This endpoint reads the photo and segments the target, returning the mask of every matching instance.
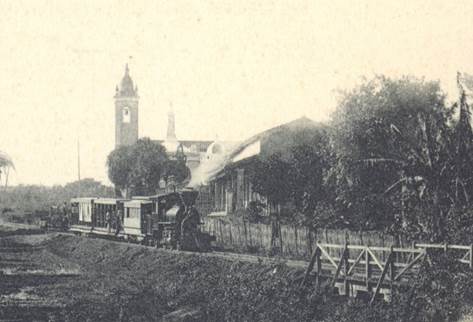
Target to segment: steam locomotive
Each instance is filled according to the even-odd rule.
[[[183,191],[160,194],[152,196],[138,196],[131,199],[95,198],[75,198],[71,200],[71,213],[69,231],[79,235],[96,236],[130,241],[152,246],[194,251],[209,251],[214,238],[200,229],[201,221],[200,216],[194,205],[199,192],[192,190],[183,190]]]

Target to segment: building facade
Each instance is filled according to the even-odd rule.
[[[180,140],[178,139],[175,131],[176,127],[175,120],[175,115],[172,110],[168,112],[168,121],[166,134],[166,138],[163,140],[155,140],[159,143],[165,147],[167,152],[171,158],[175,156],[178,152],[185,154],[186,160],[186,166],[191,170],[191,175],[200,164],[208,148],[212,143],[213,141],[207,140],[209,141],[189,140]]]
[[[114,98],[115,110],[115,147],[133,145],[139,139],[139,101],[138,88],[131,78],[128,64],[125,68],[125,73],[119,85],[116,86],[116,90]],[[174,112],[170,110],[167,115],[167,126],[165,139],[157,140],[153,140],[164,146],[170,158],[174,158],[178,152],[183,153],[186,159],[186,164],[191,172],[191,177],[195,177],[195,172],[202,173],[201,163],[209,159],[209,147],[216,141],[210,140],[179,140],[176,134],[176,120]],[[216,150],[215,145],[212,151]],[[220,141],[219,144],[224,144]]]
[[[260,133],[248,139],[233,149],[226,159],[223,165],[208,180],[209,187],[213,202],[213,211],[210,215],[223,216],[233,214],[237,212],[246,210],[251,202],[257,202],[264,205],[263,215],[268,215],[273,212],[278,211],[288,205],[278,204],[269,204],[266,198],[254,191],[251,178],[255,163],[258,158],[264,159],[275,153],[279,153],[283,155],[290,153],[291,149],[302,141],[308,140],[315,132],[320,131],[321,125],[307,118],[303,117],[290,122],[276,127]]]
[[[139,99],[137,86],[135,86],[129,74],[129,69],[127,64],[125,68],[125,73],[121,81],[120,85],[116,87],[116,92],[114,97],[115,105],[115,147],[134,144],[138,140],[139,134]]]

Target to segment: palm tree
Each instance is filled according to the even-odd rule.
[[[13,162],[9,156],[5,153],[1,151],[0,152],[0,183],[1,181],[2,174],[5,174],[5,188],[7,187],[8,183],[9,170],[11,169],[15,169]]]

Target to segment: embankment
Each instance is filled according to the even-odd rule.
[[[184,307],[194,307],[199,309],[207,321],[306,321],[316,319],[317,307],[312,301],[311,297],[301,293],[298,286],[299,278],[304,272],[300,269],[291,269],[281,263],[248,263],[243,261],[165,251],[130,244],[62,235],[45,242],[46,248],[56,255],[78,264],[82,273],[81,278],[56,288],[57,296],[68,296],[76,299],[64,310],[68,320],[77,320],[91,318],[98,321],[159,321],[162,316]]]
[[[194,321],[351,321],[430,321],[428,317],[420,317],[423,313],[414,306],[410,310],[415,318],[404,319],[406,298],[399,297],[393,305],[378,303],[370,309],[365,302],[333,296],[328,292],[315,293],[313,287],[299,289],[300,279],[305,271],[301,268],[274,261],[250,262],[236,258],[227,258],[161,250],[142,246],[97,239],[75,237],[71,235],[54,234],[44,240],[36,236],[20,236],[15,240],[23,249],[22,258],[16,258],[16,262],[39,265],[41,272],[75,272],[72,276],[45,284],[35,283],[34,288],[23,289],[30,299],[48,299],[50,306],[54,304],[54,310],[48,311],[48,321],[160,321],[173,312],[196,312]],[[24,245],[33,242],[35,249],[41,249],[41,256],[35,256],[36,251],[27,255]],[[8,248],[14,262],[15,252]],[[454,311],[459,307],[448,306]],[[459,297],[451,297],[458,302]]]

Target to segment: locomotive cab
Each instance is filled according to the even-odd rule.
[[[196,250],[206,250],[210,248],[210,236],[204,236],[199,227],[200,223],[200,215],[194,207],[195,201],[199,192],[192,190],[184,190],[182,191],[156,196],[154,200],[155,215],[157,220],[155,227],[155,235],[159,245],[175,249]]]

